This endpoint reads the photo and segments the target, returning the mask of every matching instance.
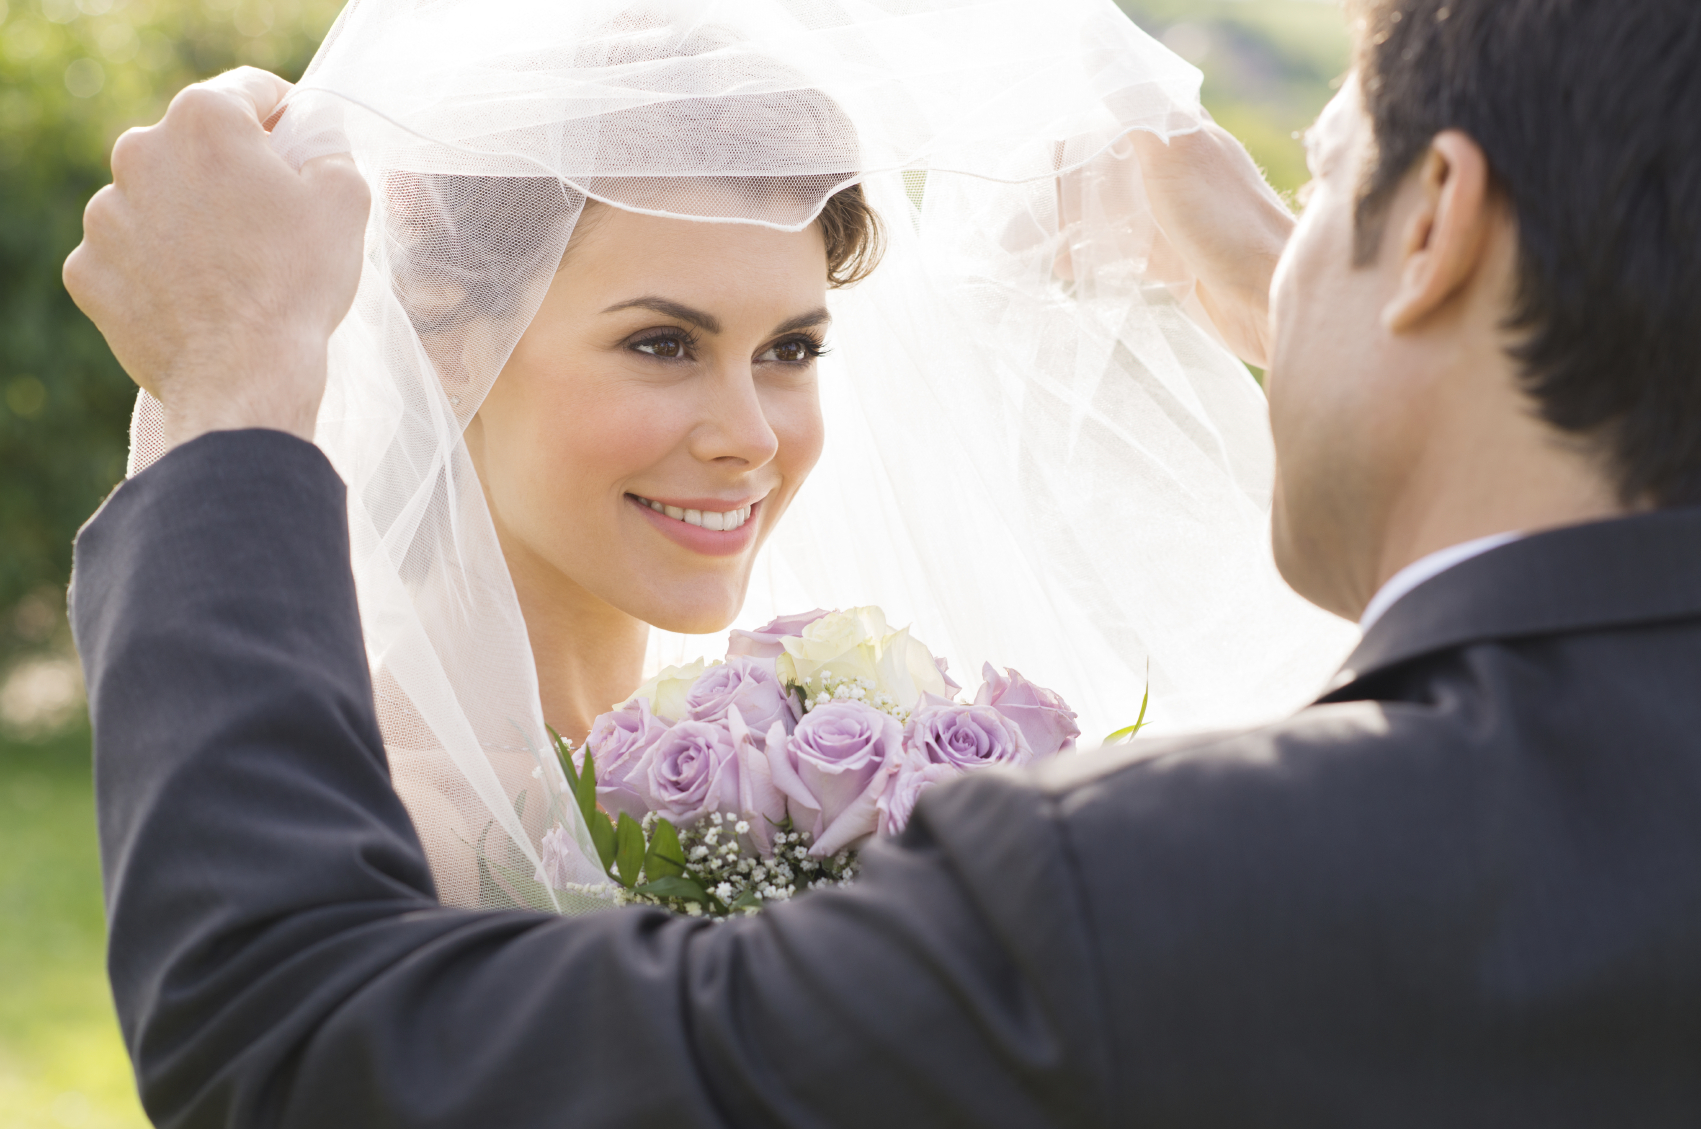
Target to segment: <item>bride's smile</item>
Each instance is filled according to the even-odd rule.
[[[648,625],[697,634],[719,630],[736,618],[756,556],[819,457],[824,442],[815,361],[825,348],[829,262],[821,227],[790,233],[747,224],[709,224],[648,216],[592,203],[580,221],[539,310],[465,433],[530,634],[547,717],[566,732],[581,728],[638,684]]]
[[[755,526],[750,523],[760,499],[730,505],[719,499],[679,499],[667,502],[628,494],[628,499],[639,507],[640,513],[666,537],[690,550],[712,556],[725,556],[743,552],[754,538]]]

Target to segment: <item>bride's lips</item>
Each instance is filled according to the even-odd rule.
[[[651,499],[627,493],[625,502],[640,513],[658,531],[683,548],[708,556],[731,556],[743,552],[754,540],[757,520],[766,497],[732,503],[717,499]],[[719,514],[748,509],[748,514],[738,528],[730,530],[713,530],[668,514],[667,509],[674,511]],[[658,512],[650,506],[651,501],[664,506],[664,512]]]

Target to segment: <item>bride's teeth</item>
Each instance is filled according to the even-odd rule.
[[[723,512],[691,510],[669,505],[634,495],[640,503],[675,520],[680,520],[713,531],[734,531],[742,527],[750,518],[753,512],[753,504],[739,509]]]

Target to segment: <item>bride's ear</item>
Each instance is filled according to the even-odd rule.
[[[1383,327],[1394,333],[1406,332],[1423,322],[1469,285],[1483,263],[1497,211],[1490,192],[1490,174],[1486,157],[1471,136],[1451,129],[1437,135],[1416,168],[1415,184],[1406,188],[1417,200],[1406,208],[1394,231],[1400,282],[1382,314]]]

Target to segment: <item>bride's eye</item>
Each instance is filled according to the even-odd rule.
[[[756,358],[759,361],[771,361],[790,364],[807,364],[823,354],[825,350],[820,342],[807,337],[796,337],[777,342]]]
[[[676,360],[688,357],[693,341],[690,335],[676,331],[645,336],[628,346],[635,351],[666,360]]]

